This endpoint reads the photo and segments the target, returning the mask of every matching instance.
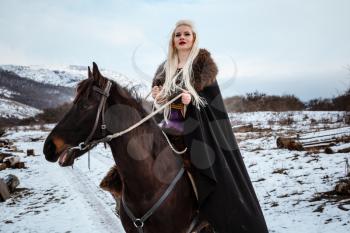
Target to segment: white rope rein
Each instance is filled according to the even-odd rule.
[[[106,139],[109,141],[122,135],[136,128],[154,116],[165,108],[169,105],[171,104],[181,97],[182,93],[181,93],[163,105],[158,109],[155,111],[154,111],[142,119],[138,122],[126,129],[122,131],[115,133],[111,135],[106,136]],[[147,98],[149,95],[148,93]]]
[[[181,97],[182,93],[181,93],[169,101],[167,102],[155,111],[154,112],[152,108],[152,112],[138,122],[128,128],[124,130],[107,136],[101,139],[90,142],[88,145],[85,145],[84,142],[80,143],[78,146],[72,147],[71,146],[70,150],[76,150],[74,149],[83,150],[90,148],[91,148],[101,142],[108,142],[129,132],[136,128],[157,114]],[[186,152],[187,150],[187,146],[183,151],[179,151],[174,148],[168,137],[164,131],[160,128],[166,139],[166,140],[173,151],[177,154],[182,154]],[[148,97],[152,92],[152,91],[144,98],[147,99]],[[180,88],[178,88],[184,91],[186,91],[184,89]]]

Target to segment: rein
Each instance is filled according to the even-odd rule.
[[[96,145],[102,142],[104,143],[106,142],[110,142],[110,141],[127,133],[136,128],[157,114],[181,97],[181,94],[179,94],[175,97],[159,108],[155,111],[145,117],[138,122],[126,129],[116,133],[108,135],[100,139],[96,140],[90,141],[97,128],[98,120],[99,120],[99,116],[102,111],[102,123],[101,128],[105,133],[106,125],[104,121],[104,114],[105,104],[110,92],[111,82],[109,81],[108,80],[105,90],[103,90],[95,86],[92,88],[96,91],[102,95],[102,97],[98,110],[96,118],[93,129],[88,137],[85,141],[78,144],[78,146],[73,147],[69,148],[69,151],[76,150],[83,150],[90,149]],[[147,98],[149,95],[148,93]]]

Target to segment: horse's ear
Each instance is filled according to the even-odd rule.
[[[100,87],[104,87],[105,83],[106,83],[106,79],[102,76],[96,63],[94,61],[93,64],[93,69],[92,73],[94,81],[96,81]]]
[[[91,71],[90,66],[88,66],[88,78],[92,78],[93,76],[92,72]]]
[[[98,81],[100,79],[101,75],[98,67],[96,63],[94,61],[93,64],[93,75],[94,79]]]

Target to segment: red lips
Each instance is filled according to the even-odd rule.
[[[182,41],[178,43],[181,45],[183,45],[187,43],[183,41]]]

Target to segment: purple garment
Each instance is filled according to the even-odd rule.
[[[170,114],[167,124],[165,120],[164,119],[161,123],[161,128],[166,132],[164,133],[175,135],[182,135],[182,134],[184,130],[184,118],[182,114],[180,109],[176,109],[172,108],[171,107]]]
[[[180,109],[175,108],[171,108],[169,118],[167,124],[164,119],[160,124],[161,127],[165,133],[173,135],[182,135],[184,130],[184,118],[182,114]],[[177,83],[179,83],[182,78],[182,75],[179,75],[177,79]],[[177,100],[176,99],[175,104],[177,104],[181,103],[181,100]],[[179,68],[176,70],[176,74],[177,73],[183,68]],[[174,94],[175,97],[178,94]]]

